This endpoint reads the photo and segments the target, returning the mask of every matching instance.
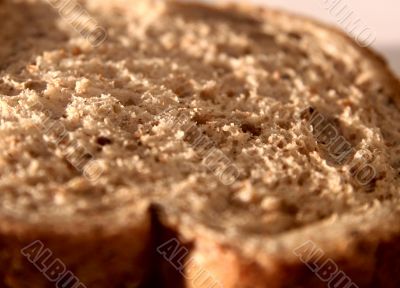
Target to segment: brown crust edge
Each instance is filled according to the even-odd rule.
[[[190,269],[186,269],[186,287],[191,288],[268,288],[308,288],[341,287],[333,284],[339,284],[343,274],[336,274],[329,280],[325,281],[318,278],[317,273],[312,271],[306,264],[299,261],[295,263],[285,263],[275,259],[271,259],[271,263],[266,267],[254,261],[245,258],[236,250],[217,243],[211,240],[203,238],[197,238],[195,248],[186,260],[191,262]],[[342,255],[334,259],[334,263],[338,266],[338,272],[343,272],[348,278],[347,285],[353,284],[353,286],[346,286],[343,281],[343,287],[360,288],[394,288],[400,286],[400,236],[382,242],[376,247],[367,246],[363,248],[360,242],[360,254],[366,253],[356,258],[352,255]],[[332,281],[331,286],[327,286]]]
[[[144,217],[129,225],[116,229],[109,229],[98,227],[87,229],[77,228],[72,234],[69,226],[63,231],[62,222],[57,229],[52,229],[48,226],[33,225],[10,219],[0,221],[0,287],[18,288],[39,287],[55,287],[57,281],[62,281],[62,274],[52,282],[45,278],[45,273],[51,273],[53,260],[60,259],[65,266],[65,273],[69,271],[73,273],[84,286],[76,286],[80,288],[89,287],[127,287],[127,283],[134,287],[145,279],[151,265],[149,256],[151,247],[151,231],[150,217]],[[50,249],[52,255],[45,261],[37,260],[32,264],[20,250],[37,241],[44,244],[41,253],[46,249]],[[40,271],[34,264],[41,264],[44,269]],[[113,226],[112,222],[108,225]]]

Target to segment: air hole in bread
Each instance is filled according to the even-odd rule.
[[[99,146],[104,146],[112,144],[112,140],[107,137],[101,136],[96,139],[97,144],[101,145]]]
[[[45,90],[47,86],[47,83],[43,81],[38,81],[32,80],[27,82],[26,82],[24,86],[25,86],[26,90],[27,89],[33,90],[40,93],[41,92]]]
[[[249,123],[243,123],[241,126],[242,131],[245,133],[249,133],[253,136],[256,137],[260,136],[262,131],[261,127],[259,127],[253,124]]]
[[[208,117],[205,115],[198,114],[196,115],[191,119],[199,125],[203,125],[207,123],[209,121],[209,117]]]
[[[297,32],[292,31],[287,34],[290,38],[291,38],[295,40],[301,40],[303,38],[301,34]]]
[[[2,94],[6,96],[16,96],[20,94],[21,90],[13,86],[6,83],[1,83],[0,81],[0,94]]]

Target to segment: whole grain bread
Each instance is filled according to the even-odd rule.
[[[400,84],[382,59],[333,28],[289,13],[241,5],[209,6],[184,2],[140,0],[80,1],[79,11],[86,11],[93,23],[108,32],[105,41],[96,45],[87,40],[70,15],[53,4],[59,1],[0,0],[0,42],[0,95],[1,113],[0,146],[0,287],[55,287],[20,250],[39,240],[87,287],[222,287],[227,288],[326,287],[328,281],[332,287],[399,287],[400,191]],[[180,246],[186,251],[177,266],[175,253]],[[326,262],[336,273],[326,271]]]

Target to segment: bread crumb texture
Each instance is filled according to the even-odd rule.
[[[0,1],[0,102],[1,108],[0,151],[0,210],[2,214],[27,215],[34,222],[84,218],[90,215],[117,213],[123,218],[137,202],[155,203],[195,220],[198,224],[228,235],[278,235],[316,223],[349,215],[364,215],[384,206],[399,208],[400,160],[400,141],[399,84],[379,58],[353,44],[343,36],[306,20],[274,12],[255,11],[251,13],[235,8],[218,9],[158,1],[100,1],[82,1],[82,6],[108,32],[106,42],[94,48],[44,1]],[[198,133],[210,140],[211,147],[220,150],[238,171],[234,184],[224,185],[216,173],[204,164],[205,153],[190,140],[191,133]],[[352,148],[343,162],[334,161],[332,154],[333,137],[325,137],[329,143],[321,141],[321,133],[310,119],[316,113],[323,117],[325,125],[334,128],[335,139],[343,139]],[[373,178],[361,184],[356,174],[362,165],[374,168]],[[93,161],[100,172],[94,182],[87,176],[87,164]],[[184,115],[184,123],[176,122]]]

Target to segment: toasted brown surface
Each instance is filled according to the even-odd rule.
[[[70,285],[81,283],[89,287],[136,287],[148,276],[151,259],[147,256],[151,253],[150,224],[146,211],[142,211],[142,216],[126,215],[136,220],[125,224],[123,228],[115,228],[114,226],[118,220],[113,217],[105,217],[98,219],[88,219],[79,223],[72,223],[66,219],[65,223],[61,221],[55,222],[53,227],[42,225],[25,224],[26,219],[3,219],[0,228],[0,271],[1,287],[55,287],[56,281],[48,280],[60,278],[55,274],[54,278],[50,278],[52,263],[59,258],[65,266],[65,272],[71,271],[76,278],[66,277],[71,281]],[[23,255],[22,249],[39,240],[43,246],[40,252],[43,253],[45,249],[50,249],[52,254],[49,258],[43,257],[32,263],[28,261],[28,257]],[[68,284],[67,280],[61,279],[60,287]],[[42,274],[34,264],[40,265],[44,269]],[[104,228],[104,223],[108,223],[108,227]]]
[[[81,5],[107,33],[107,39],[95,48],[56,10],[42,1],[0,1],[0,22],[8,28],[0,31],[0,95],[1,119],[0,142],[0,256],[4,259],[0,279],[6,287],[24,287],[26,279],[47,286],[41,275],[26,263],[12,266],[12,262],[22,263],[19,247],[41,239],[89,286],[118,287],[143,281],[154,251],[154,228],[150,227],[149,206],[156,205],[162,212],[160,222],[174,231],[191,250],[189,258],[199,265],[186,273],[191,276],[199,269],[208,273],[225,287],[318,287],[325,284],[314,276],[292,251],[311,240],[361,287],[377,287],[398,281],[395,269],[384,269],[392,259],[387,251],[394,249],[399,236],[400,132],[400,85],[381,59],[333,29],[300,17],[281,12],[238,6],[214,8],[202,5],[155,1],[82,1]],[[206,287],[192,281],[186,277],[187,287]],[[362,179],[360,171],[366,167],[373,172]],[[334,131],[335,141],[327,132],[327,127]],[[351,150],[338,150],[344,142]],[[324,119],[315,123],[316,116]]]

